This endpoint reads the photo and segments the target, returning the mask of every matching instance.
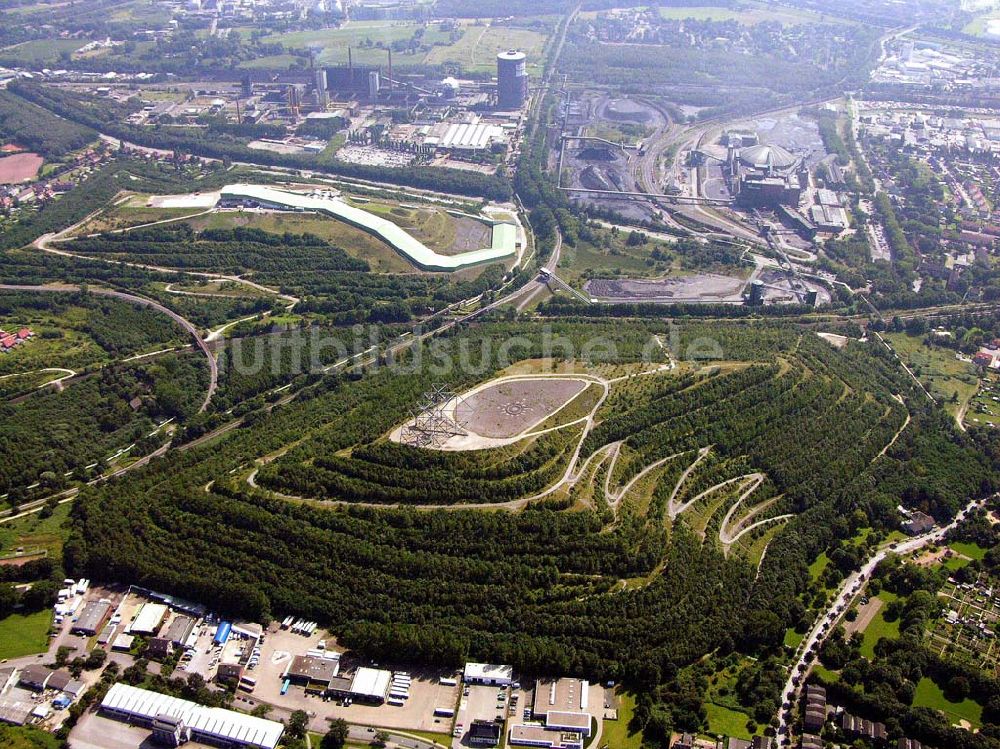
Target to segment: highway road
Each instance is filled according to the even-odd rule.
[[[985,503],[986,499],[977,499],[968,503],[950,524],[913,538],[893,545],[883,545],[865,561],[860,568],[846,577],[826,611],[819,617],[796,651],[796,660],[791,668],[788,679],[782,691],[779,710],[777,736],[780,746],[790,745],[790,728],[798,700],[808,672],[816,662],[817,653],[841,617],[845,613],[854,597],[858,595],[876,567],[891,553],[907,555],[929,544],[939,541],[971,512]]]

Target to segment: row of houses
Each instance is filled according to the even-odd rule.
[[[773,738],[765,736],[757,736],[750,740],[729,737],[723,744],[720,740],[714,745],[720,749],[771,749],[775,746]],[[699,742],[691,733],[684,733],[672,744],[672,749],[699,749],[707,744],[703,741]]]

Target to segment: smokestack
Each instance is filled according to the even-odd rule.
[[[348,62],[349,74],[348,78],[353,86],[353,74],[352,51],[350,45],[348,48]]]
[[[393,79],[392,62],[392,58],[391,45],[388,50],[388,85],[390,96],[393,89]]]
[[[240,105],[239,98],[237,96],[236,101],[237,124],[242,124],[242,119],[240,109]]]

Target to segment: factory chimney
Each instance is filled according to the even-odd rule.
[[[392,56],[391,45],[388,50],[388,88],[390,96],[391,96],[393,88],[393,79],[392,60]]]

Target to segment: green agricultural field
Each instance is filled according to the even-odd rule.
[[[542,55],[547,35],[530,29],[470,23],[451,29],[442,24],[429,24],[413,21],[360,21],[349,23],[340,28],[281,33],[266,37],[265,42],[281,42],[288,49],[318,51],[317,62],[324,64],[345,64],[348,58],[347,48],[351,47],[353,63],[387,65],[389,47],[394,45],[393,64],[402,66],[451,64],[458,66],[465,72],[495,72],[495,57],[498,52],[512,48],[522,49],[528,56],[529,73],[540,74]],[[287,67],[286,56],[274,56],[244,63],[244,67]]]
[[[925,677],[918,682],[912,706],[919,707],[926,707],[942,711],[953,722],[967,721],[973,728],[978,729],[982,722],[983,707],[973,700],[967,698],[958,702],[951,701],[939,686],[929,678]]]
[[[496,68],[496,53],[510,49],[518,49],[526,53],[528,74],[539,75],[542,69],[541,62],[546,36],[539,32],[527,29],[493,25],[483,26],[472,24],[463,27],[462,36],[454,43],[444,46],[434,47],[426,57],[427,64],[457,64],[466,72],[494,72]]]
[[[672,20],[694,19],[701,21],[714,21],[721,22],[734,20],[746,25],[754,25],[764,22],[778,22],[788,26],[809,23],[839,23],[848,24],[853,22],[839,17],[802,10],[755,3],[748,3],[735,10],[710,5],[685,7],[662,7],[658,9],[661,18]]]
[[[164,26],[171,20],[171,13],[164,6],[145,0],[136,0],[115,7],[109,19],[118,22],[140,24],[146,26]]]
[[[872,620],[864,631],[863,639],[860,649],[861,654],[870,659],[875,659],[874,647],[881,638],[897,639],[899,635],[899,620],[889,621],[885,619],[885,606],[895,600],[897,596],[887,591],[881,591],[878,596],[884,602],[877,615]]]
[[[52,612],[48,608],[28,615],[13,614],[4,619],[0,620],[0,661],[46,651],[48,644],[48,634],[52,620]]]
[[[28,41],[0,50],[0,59],[29,64],[37,64],[50,65],[60,62],[62,53],[71,54],[81,47],[88,43],[89,39],[68,39],[52,38]]]
[[[425,63],[429,46],[450,43],[450,32],[444,31],[437,25],[428,25],[413,21],[359,21],[346,24],[342,28],[289,32],[264,37],[267,43],[280,42],[288,49],[319,51],[317,62],[324,64],[336,64],[347,63],[349,46],[352,50],[353,62],[359,64],[387,64],[389,45],[413,39],[413,49],[394,50],[393,63],[403,65]],[[256,67],[262,61],[272,58],[262,58],[254,62]]]

